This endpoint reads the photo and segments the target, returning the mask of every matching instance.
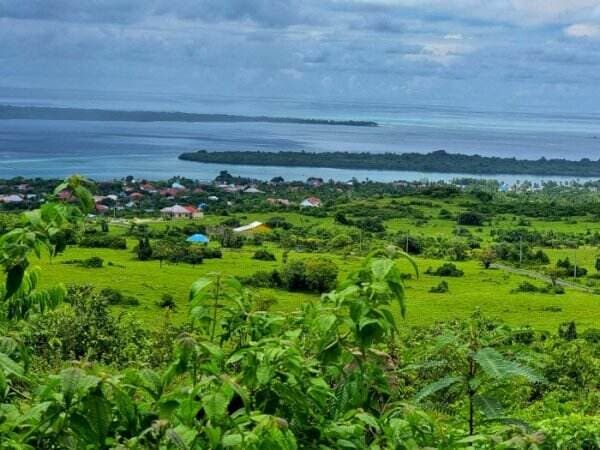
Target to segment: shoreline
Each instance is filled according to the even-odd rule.
[[[457,173],[488,177],[504,175],[530,177],[545,177],[600,178],[600,160],[592,161],[586,158],[577,161],[562,159],[550,159],[542,158],[534,160],[449,153],[442,150],[429,153],[373,153],[282,151],[277,152],[261,151],[214,151],[200,150],[195,152],[186,152],[179,155],[179,160],[199,163],[237,165],[264,167],[287,167],[350,170],[360,170],[434,173]]]

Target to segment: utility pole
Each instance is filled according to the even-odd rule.
[[[519,254],[519,265],[522,265],[523,253],[523,240],[522,235],[520,235],[520,239]]]
[[[407,232],[406,241],[406,247],[405,251],[408,255],[409,251],[409,232]]]
[[[573,276],[576,280],[577,276],[577,248],[575,248],[574,253],[574,272]]]

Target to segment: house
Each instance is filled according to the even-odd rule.
[[[211,201],[217,201],[220,199],[216,196],[211,195],[211,196],[208,197],[208,200]]]
[[[267,202],[272,205],[290,206],[290,201],[286,199],[277,198],[267,198]]]
[[[178,195],[180,191],[180,190],[173,188],[167,188],[169,189],[164,189],[160,191],[160,195],[164,197],[174,197]]]
[[[142,199],[143,199],[144,195],[141,193],[137,192],[133,192],[133,193],[129,195],[130,200],[133,201],[138,201]]]
[[[321,207],[321,202],[319,198],[313,197],[308,197],[300,203],[301,208],[302,207]]]
[[[239,227],[233,229],[233,232],[238,233],[262,233],[269,232],[270,228],[266,225],[261,222],[256,221],[247,225]]]
[[[261,194],[264,193],[264,192],[254,187],[250,187],[244,190],[243,189],[243,193],[257,194]]]
[[[203,217],[203,211],[192,206],[182,206],[177,204],[173,206],[161,209],[160,211],[163,218],[170,219],[186,219],[199,218]]]
[[[19,203],[23,202],[23,198],[21,196],[14,194],[4,196],[0,196],[0,202],[9,203]]]
[[[187,188],[181,184],[177,182],[173,182],[171,186],[171,189],[174,189],[179,191],[183,191],[187,190]]]
[[[147,192],[152,192],[150,193],[156,192],[156,189],[154,185],[150,183],[145,183],[140,186],[140,189]]]
[[[109,212],[110,208],[107,206],[100,203],[96,203],[95,206],[95,211],[99,214],[106,214]]]

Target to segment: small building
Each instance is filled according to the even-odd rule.
[[[181,184],[177,182],[173,182],[171,186],[172,189],[179,190],[184,191],[182,190],[187,190],[187,188]]]
[[[302,207],[321,207],[321,201],[319,198],[315,197],[308,197],[300,203],[301,208]]]
[[[290,201],[286,199],[276,198],[267,198],[267,202],[272,205],[290,206]]]
[[[255,187],[250,187],[244,190],[243,189],[243,193],[256,194],[260,194],[264,193],[264,192],[260,190]]]
[[[23,198],[21,196],[14,194],[4,196],[0,196],[0,202],[9,203],[19,203],[23,202]]]
[[[144,198],[144,194],[138,192],[134,192],[129,195],[130,200],[134,201],[138,201]]]
[[[261,222],[255,221],[247,225],[238,227],[233,229],[233,232],[238,233],[263,233],[268,232],[271,230],[268,226]]]
[[[106,214],[109,212],[110,208],[107,206],[100,203],[96,203],[94,208],[97,214]]]
[[[161,209],[160,211],[163,218],[170,219],[186,219],[199,218],[203,217],[202,211],[192,206],[182,206],[177,204],[173,206]]]

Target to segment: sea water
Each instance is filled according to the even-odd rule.
[[[171,111],[347,120],[371,120],[380,123],[379,127],[360,127],[280,123],[251,123],[107,122],[44,120],[0,120],[0,178],[19,176],[61,177],[74,173],[81,173],[98,180],[118,178],[129,175],[139,178],[158,179],[179,175],[202,180],[212,180],[221,169],[237,175],[261,179],[283,176],[287,180],[303,180],[310,176],[339,180],[366,179],[383,181],[428,179],[435,180],[467,175],[392,171],[347,170],[320,168],[263,167],[197,163],[177,159],[180,153],[198,150],[328,151],[369,152],[429,152],[443,149],[449,152],[530,159],[546,158],[595,159],[600,158],[600,115],[517,111],[518,112],[478,111],[455,107],[402,105],[370,102],[321,102],[306,100],[239,97],[215,97],[149,93],[115,93],[1,88],[0,104],[133,110]],[[486,176],[508,182],[526,179],[537,182],[543,179],[565,180],[573,177],[512,176],[508,175]]]

